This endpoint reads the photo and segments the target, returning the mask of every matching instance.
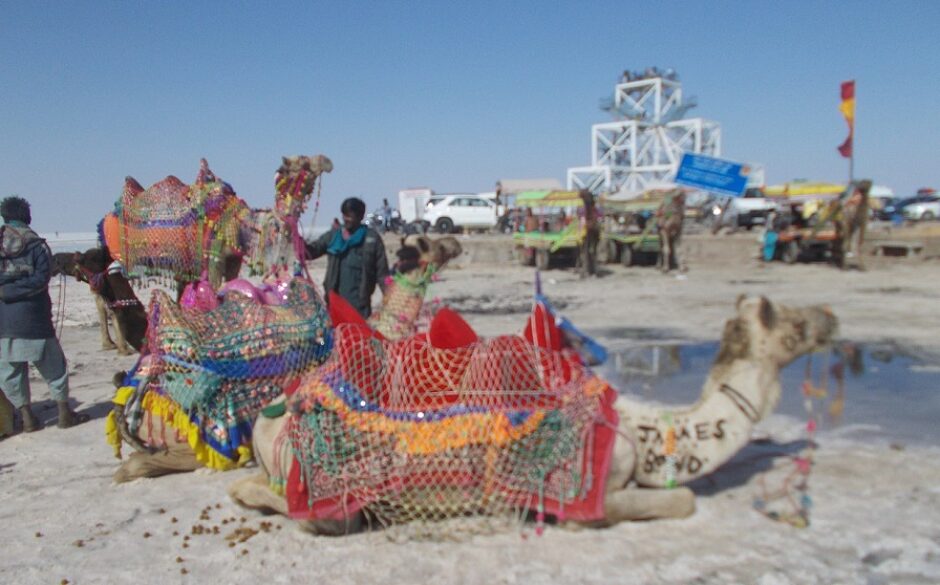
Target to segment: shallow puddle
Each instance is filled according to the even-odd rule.
[[[813,354],[810,363],[812,371],[809,378],[815,386],[826,389],[825,396],[812,401],[822,431],[843,433],[855,438],[870,437],[893,442],[940,445],[940,364],[923,357],[917,357],[891,345],[854,346],[859,353],[851,360],[838,351]],[[688,343],[668,341],[649,341],[669,335],[643,330],[634,345],[625,348],[621,342],[608,344],[609,357],[606,363],[594,369],[622,393],[666,404],[693,403],[698,397],[718,350],[718,342]],[[776,412],[804,420],[808,418],[801,390],[803,382],[807,377],[807,357],[803,356],[790,365],[781,373],[782,397]]]

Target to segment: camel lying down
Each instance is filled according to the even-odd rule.
[[[143,477],[156,477],[169,474],[192,471],[207,466],[223,470],[239,466],[251,460],[249,450],[236,461],[217,456],[183,427],[172,425],[184,416],[158,416],[150,412],[143,413],[145,423],[140,424],[135,432],[130,432],[125,415],[126,405],[135,400],[146,400],[151,391],[148,386],[152,381],[143,376],[139,389],[132,395],[116,401],[113,411],[113,442],[129,444],[134,450],[123,462],[112,478],[119,483]],[[370,318],[371,326],[391,340],[412,332],[422,310],[425,294],[434,274],[446,267],[449,261],[460,256],[462,249],[458,241],[452,237],[431,239],[425,236],[410,236],[402,240],[394,281],[386,286],[381,309]],[[125,376],[124,372],[118,372],[113,381],[120,397]],[[0,402],[0,437],[3,430],[3,410]],[[262,379],[256,382],[259,386],[266,380]],[[262,404],[251,415],[256,415]]]
[[[714,471],[748,443],[753,426],[773,411],[780,399],[779,370],[798,357],[825,347],[835,333],[838,322],[828,307],[788,308],[763,298],[740,297],[737,303],[737,315],[726,323],[718,355],[705,382],[700,399],[691,406],[671,408],[655,407],[621,396],[613,403],[619,419],[604,495],[603,520],[590,525],[610,525],[629,520],[687,517],[694,512],[694,493],[686,487],[665,488],[670,485],[683,484]],[[254,454],[263,473],[237,481],[228,490],[230,496],[242,506],[288,515],[288,501],[270,489],[270,478],[289,478],[296,463],[285,434],[291,415],[286,414],[273,418],[259,417],[253,431]],[[359,511],[342,519],[303,521],[304,528],[319,534],[341,534],[360,529],[364,516]],[[663,445],[670,442],[668,457]]]

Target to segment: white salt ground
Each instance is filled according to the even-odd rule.
[[[757,481],[750,447],[709,479],[696,484],[698,511],[688,519],[624,524],[603,530],[549,528],[538,538],[532,529],[474,537],[458,542],[394,542],[382,531],[333,539],[308,535],[285,519],[242,510],[225,497],[227,484],[255,470],[215,473],[207,471],[114,485],[110,480],[117,463],[102,434],[113,372],[131,366],[135,359],[100,351],[93,303],[85,290],[71,282],[67,290],[67,321],[61,338],[72,369],[72,396],[94,417],[91,422],[65,431],[53,427],[28,435],[17,435],[0,443],[0,583],[330,583],[538,584],[543,583],[756,583],[764,585],[828,583],[940,583],[940,447],[928,444],[895,445],[866,439],[865,427],[822,437],[809,489],[814,501],[810,527],[802,530],[768,520],[750,508]],[[695,266],[684,281],[662,276],[649,269],[613,267],[603,278],[583,282],[567,272],[553,271],[546,294],[567,304],[564,313],[583,328],[636,327],[667,328],[692,339],[717,339],[739,293],[763,293],[780,302],[799,304],[828,302],[842,321],[841,337],[858,341],[893,340],[931,356],[940,355],[940,314],[936,312],[940,264],[926,263],[890,267],[866,273],[841,273],[825,266]],[[531,293],[532,271],[504,266],[465,267],[453,266],[431,293],[444,299],[462,294],[461,310],[491,304],[490,298],[522,305]],[[466,317],[483,335],[518,331],[524,315],[468,312]],[[761,431],[780,444],[802,438],[803,421],[776,415],[761,424]],[[224,538],[240,525],[260,530],[264,521],[272,526],[232,548]],[[54,419],[46,387],[36,379],[33,395],[47,424]],[[894,292],[872,293],[890,281]],[[196,525],[207,527],[210,534],[191,534]],[[199,520],[207,506],[209,520]]]

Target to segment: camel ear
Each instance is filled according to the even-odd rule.
[[[758,313],[759,319],[762,325],[767,329],[772,329],[775,325],[775,315],[773,307],[769,300],[765,296],[760,296],[760,303]]]
[[[747,296],[747,295],[742,293],[737,297],[735,305],[736,309],[736,310],[740,310],[742,303],[746,300]]]

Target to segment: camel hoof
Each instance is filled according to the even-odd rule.
[[[287,507],[285,498],[277,495],[270,489],[267,476],[263,474],[256,474],[236,481],[228,487],[227,491],[230,498],[236,503],[243,507],[269,513],[279,513],[287,516]]]
[[[131,460],[125,460],[119,467],[112,477],[113,481],[119,484],[129,482],[142,477],[145,477],[135,465],[132,465],[133,461]]]
[[[117,348],[117,353],[120,355],[125,356],[134,354],[136,352],[126,347],[119,347],[121,348]]]
[[[101,349],[104,351],[108,351],[112,350],[117,349],[117,347],[114,343],[110,342],[102,342],[102,344]]]

